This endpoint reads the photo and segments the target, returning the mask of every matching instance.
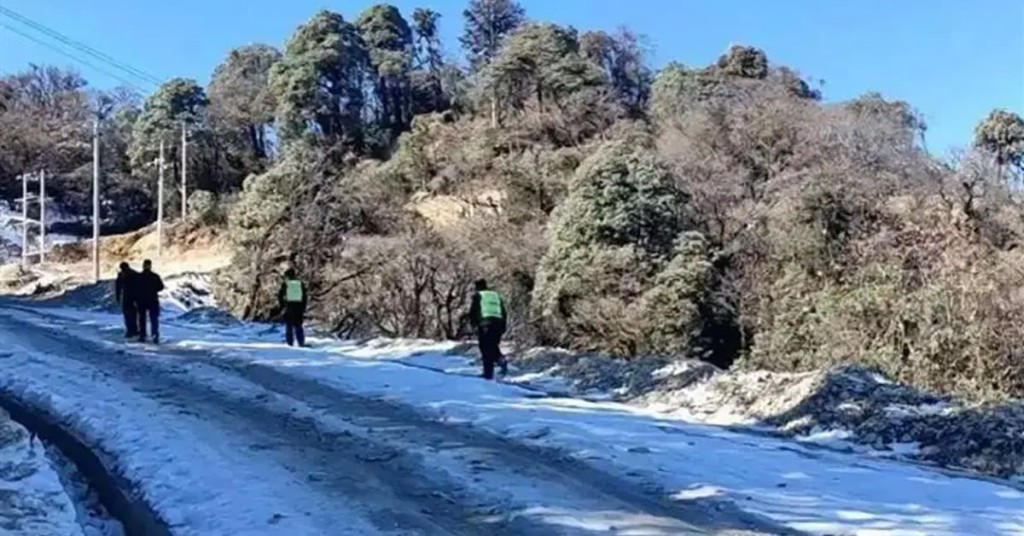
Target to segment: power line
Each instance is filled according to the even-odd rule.
[[[90,46],[75,40],[41,23],[35,21],[10,9],[0,5],[0,14],[5,16],[46,35],[66,45],[71,47],[131,76],[154,85],[159,85],[161,80],[152,75],[118,60]]]
[[[71,38],[45,25],[0,5],[0,15],[4,15],[47,35],[57,40],[128,74],[152,84],[159,85],[161,80],[139,69],[133,67],[87,45]]]
[[[0,26],[22,37],[54,51],[88,67],[113,78],[142,93],[146,92],[134,83],[116,74],[106,70],[88,61],[78,57],[50,43],[48,43],[36,37],[10,25],[0,22]]]

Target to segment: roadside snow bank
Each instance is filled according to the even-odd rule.
[[[76,517],[76,508],[62,486],[60,477],[46,456],[46,450],[38,439],[31,439],[27,430],[9,418],[8,414],[0,410],[0,534],[15,534],[23,536],[84,536]]]
[[[566,350],[550,348],[533,348],[510,356],[510,362],[514,364],[514,374],[508,379],[514,383],[528,382],[542,384],[565,394],[599,397],[604,393],[622,400],[630,400],[651,392],[672,390],[691,386],[720,372],[714,365],[694,360],[674,361],[666,358],[650,357],[627,360],[598,355],[578,354]]]
[[[164,278],[166,288],[161,297],[162,307],[175,309],[180,312],[188,312],[200,309],[214,310],[216,303],[210,290],[211,274],[191,273],[183,273]]]
[[[608,392],[616,399],[637,404],[657,412],[692,421],[722,425],[768,426],[779,433],[807,441],[850,449],[860,446],[876,450],[878,454],[925,462],[952,469],[963,469],[997,477],[1024,480],[1024,406],[1021,402],[999,405],[967,405],[889,380],[875,371],[850,365],[809,373],[778,373],[763,371],[721,371],[706,363],[649,358],[628,361],[599,356],[578,355],[561,350],[533,349],[512,357],[520,372],[509,379],[516,382],[522,377],[536,382],[537,377],[559,378],[570,394],[593,395],[595,390]],[[540,385],[553,385],[550,380]]]
[[[46,305],[79,309],[88,311],[119,312],[119,308],[116,302],[114,281],[102,281],[98,284],[76,285],[70,276],[48,273],[35,269],[26,271],[15,265],[9,265],[0,269],[0,286],[6,285],[11,294],[23,296],[32,296],[43,301]],[[162,308],[174,313],[183,313],[201,309],[213,309],[216,305],[210,289],[211,274],[191,273],[182,273],[164,277],[165,289],[160,295]]]
[[[1024,403],[985,406],[964,404],[891,381],[874,371],[851,365],[826,371],[801,374],[757,372],[734,372],[718,374],[706,381],[684,389],[650,393],[643,397],[644,401],[665,411],[688,411],[712,423],[730,414],[773,426],[787,435],[828,439],[828,432],[839,432],[843,439],[895,455],[932,463],[947,468],[965,469],[1003,478],[1024,478]]]
[[[19,264],[6,264],[0,266],[0,291],[7,293],[17,294],[29,284],[39,279],[40,275],[24,268]]]

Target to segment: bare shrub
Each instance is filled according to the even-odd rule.
[[[542,224],[534,222],[520,224],[498,216],[483,216],[468,219],[459,226],[445,231],[445,236],[459,244],[474,261],[472,265],[475,278],[485,278],[491,286],[502,293],[509,315],[508,332],[510,338],[528,343],[536,338],[531,307],[537,267],[547,245]]]
[[[236,250],[233,267],[218,283],[227,305],[232,311],[246,319],[269,319],[279,313],[276,297],[276,282],[287,266],[296,268],[307,284],[315,312],[320,299],[348,277],[330,268],[344,250],[348,234],[367,224],[369,211],[350,192],[347,171],[338,153],[300,144],[293,144],[278,164],[263,174],[249,177],[230,215],[229,231]]]
[[[336,331],[351,335],[377,334],[394,337],[453,339],[466,331],[464,313],[467,308],[475,272],[464,249],[426,228],[416,228],[395,237],[378,237],[364,242],[341,264],[344,268],[358,275],[341,284],[325,298],[325,316]]]
[[[766,311],[766,322],[751,355],[750,364],[780,370],[804,370],[854,362],[876,367],[901,380],[943,392],[986,398],[1024,391],[1024,368],[1019,365],[1023,349],[1021,323],[1024,319],[1024,302],[1019,287],[1021,254],[994,250],[968,231],[959,230],[940,203],[904,206],[875,233],[857,238],[850,246],[849,262],[838,280],[823,278],[791,264],[772,285],[773,299]]]
[[[188,197],[189,219],[194,222],[205,225],[221,225],[226,223],[226,215],[220,206],[216,194],[206,190],[196,190]]]

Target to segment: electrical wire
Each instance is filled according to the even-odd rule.
[[[156,77],[112,57],[90,46],[75,40],[43,24],[10,9],[0,5],[0,14],[26,26],[74,49],[106,64],[130,76],[150,84],[158,86],[163,82]],[[20,32],[15,32],[24,37],[26,33]],[[9,29],[14,29],[5,25]]]
[[[131,88],[144,93],[146,92],[133,82],[126,79],[117,74],[111,72],[77,56],[57,46],[47,42],[10,25],[0,22],[0,26],[24,38],[47,48],[71,59],[79,63],[117,80]]]
[[[0,5],[0,15],[4,15],[51,37],[86,54],[130,75],[150,83],[159,85],[161,80],[143,71],[118,60],[90,46],[75,40],[45,25]]]

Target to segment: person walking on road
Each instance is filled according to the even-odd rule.
[[[158,345],[160,341],[159,318],[160,312],[159,293],[164,290],[165,286],[160,276],[152,271],[152,260],[144,260],[142,272],[137,275],[136,295],[138,306],[138,322],[139,342],[146,342],[147,334],[147,318],[151,324],[152,342]]]
[[[502,374],[507,374],[507,363],[502,356],[500,348],[501,339],[507,328],[507,314],[504,302],[500,294],[494,290],[490,290],[486,281],[481,279],[476,282],[470,310],[470,320],[477,333],[483,368],[482,377],[491,381],[494,377],[494,371],[495,365],[500,363]]]
[[[125,338],[134,338],[138,336],[137,300],[136,291],[138,272],[134,271],[127,262],[122,262],[115,283],[115,298],[116,302],[121,308],[123,314],[125,327]]]
[[[308,300],[306,288],[303,282],[299,280],[294,269],[290,268],[285,273],[285,280],[282,284],[279,291],[279,301],[284,313],[284,318],[286,326],[286,341],[289,346],[293,346],[297,343],[299,347],[305,347],[304,327],[303,326]]]

